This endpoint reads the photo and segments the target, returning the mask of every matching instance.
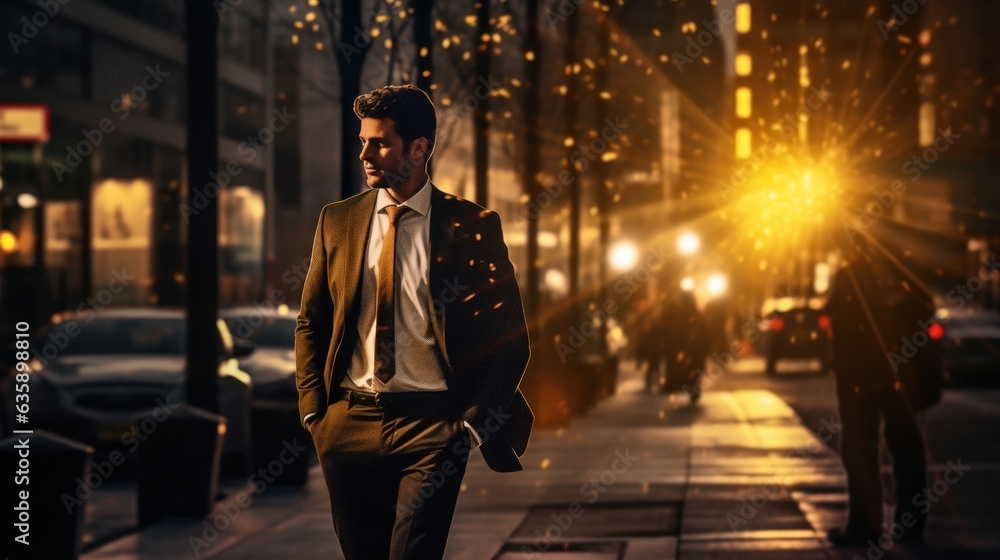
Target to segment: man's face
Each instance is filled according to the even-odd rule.
[[[362,118],[359,137],[361,144],[359,159],[363,162],[367,186],[374,188],[386,188],[393,186],[388,179],[391,175],[395,181],[405,180],[423,165],[422,161],[425,150],[426,140],[421,138],[412,141],[408,151],[404,151],[403,140],[395,131],[394,120],[387,118]]]

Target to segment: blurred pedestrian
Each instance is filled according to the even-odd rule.
[[[661,370],[665,356],[664,352],[666,335],[664,328],[664,310],[653,297],[646,297],[639,301],[636,310],[638,336],[636,346],[636,352],[637,366],[644,371],[645,388],[646,392],[659,393],[661,384]]]
[[[721,294],[708,301],[701,315],[706,348],[708,352],[713,352],[722,354],[728,351],[733,338],[731,337],[733,304],[732,299],[726,294]]]
[[[829,530],[828,539],[837,547],[865,547],[870,539],[876,542],[883,533],[883,511],[879,456],[879,426],[883,420],[886,445],[892,456],[896,501],[893,525],[886,524],[884,531],[905,542],[921,542],[927,512],[915,504],[926,483],[926,466],[923,441],[917,422],[917,413],[940,398],[940,383],[933,382],[935,375],[940,379],[940,369],[936,369],[936,350],[931,343],[921,350],[922,354],[900,362],[900,344],[916,335],[933,313],[933,301],[926,293],[911,285],[895,264],[888,261],[878,248],[871,247],[859,236],[844,268],[835,275],[827,310],[832,322],[833,367],[835,371],[841,426],[841,453],[848,480],[849,507],[846,527]]]
[[[687,290],[678,290],[671,295],[666,311],[665,326],[665,346],[667,370],[667,379],[665,392],[675,392],[687,389],[692,401],[696,402],[700,398],[699,375],[705,365],[709,347],[709,341],[703,318],[697,307],[693,293]]]

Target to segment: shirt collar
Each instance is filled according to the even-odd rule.
[[[429,177],[423,187],[408,199],[399,205],[407,207],[425,217],[428,215],[430,209],[431,195],[431,183]],[[396,201],[391,197],[385,188],[381,188],[377,194],[376,209],[377,213],[383,213],[387,206],[397,205]]]

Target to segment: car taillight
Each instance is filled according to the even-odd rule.
[[[939,340],[943,338],[945,333],[944,326],[939,323],[933,323],[928,329],[928,333],[929,337],[933,340]]]
[[[781,331],[784,327],[784,321],[781,317],[776,317],[770,321],[770,329],[773,331]]]
[[[818,325],[820,328],[825,330],[830,328],[831,324],[831,321],[828,315],[821,315],[818,320]]]

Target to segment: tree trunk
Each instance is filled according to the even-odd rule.
[[[525,141],[523,185],[529,197],[528,205],[536,201],[540,191],[537,179],[540,166],[540,143],[538,129],[540,98],[541,43],[539,39],[538,18],[538,0],[526,0],[525,67]],[[534,218],[528,220],[527,243],[527,295],[525,305],[528,312],[529,321],[537,321],[539,310],[540,292],[539,254],[538,235],[542,211],[540,209]]]
[[[490,124],[488,118],[491,100],[488,92],[484,99],[479,99],[479,104],[473,116],[474,152],[474,164],[476,200],[481,206],[488,207],[489,203],[489,188],[488,177],[489,155],[489,132]],[[489,20],[490,8],[489,0],[474,0],[473,4],[476,14],[476,34],[475,73],[477,77],[488,80],[491,67],[491,41],[481,39],[490,32]],[[472,86],[477,87],[478,83]]]
[[[341,116],[341,194],[343,199],[363,191],[365,185],[361,171],[357,149],[360,124],[353,111],[354,100],[360,93],[361,75],[365,58],[369,51],[371,38],[367,35],[358,38],[356,29],[364,30],[362,22],[361,3],[349,0],[343,0],[341,5],[340,33],[341,43],[337,50],[338,70],[341,88],[340,110]]]
[[[432,20],[433,0],[411,0],[411,5],[414,10],[414,38],[416,54],[416,65],[417,71],[416,86],[426,92],[433,99],[432,85],[433,81],[433,55]],[[431,172],[432,161],[428,160],[427,171]]]
[[[576,143],[578,141],[577,128],[579,101],[576,75],[571,70],[578,61],[577,39],[579,23],[578,10],[574,10],[567,18],[566,25],[567,35],[564,42],[564,58],[566,89],[566,109],[567,137],[574,140],[573,144],[566,148],[566,168],[570,174],[570,178],[566,186],[569,190],[570,198],[570,226],[569,283],[570,301],[574,302],[574,309],[577,305],[579,290],[580,247],[581,195],[582,188],[579,181],[577,170],[571,158],[573,151],[579,149]],[[574,325],[576,320],[576,314],[574,314]]]
[[[596,199],[599,221],[599,272],[598,279],[600,290],[599,308],[609,298],[608,261],[611,201],[608,186],[608,164],[599,157],[595,160]],[[609,82],[609,60],[611,23],[608,16],[599,16],[598,26],[599,46],[599,62],[596,72],[595,81],[596,89],[599,94],[608,90]],[[607,320],[600,322],[599,337],[599,346],[602,350],[601,354],[607,356]],[[610,117],[610,101],[600,96],[598,103],[598,119]]]

